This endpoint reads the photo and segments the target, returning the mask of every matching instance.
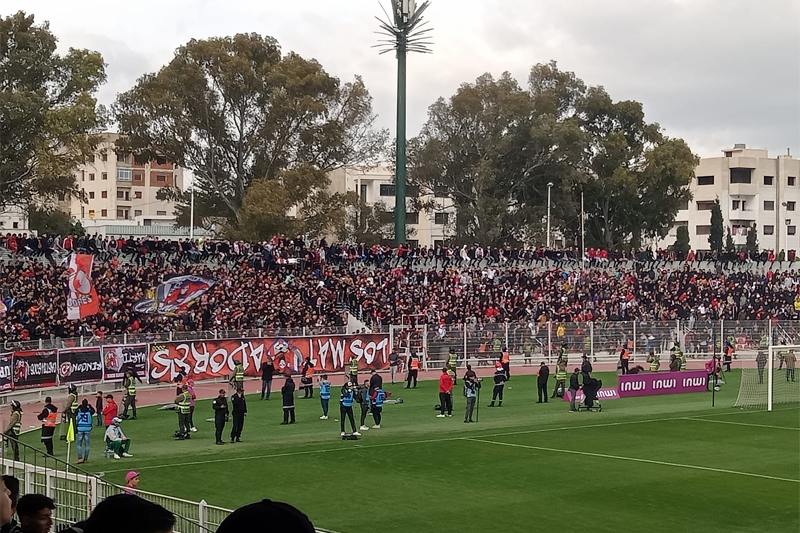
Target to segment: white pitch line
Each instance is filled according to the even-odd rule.
[[[688,417],[684,417],[685,420],[690,420],[695,421],[734,425],[760,428],[773,429],[787,430],[792,431],[800,431],[800,428],[758,424],[727,421],[704,418]]]
[[[511,443],[499,442],[476,438],[467,438],[463,440],[489,444],[521,448],[549,452],[570,454],[611,459],[638,462],[666,466],[707,471],[753,477],[778,481],[782,481],[796,483],[800,483],[800,479],[784,478],[752,473],[694,465],[667,462],[605,454],[562,449],[558,449],[536,446]]]

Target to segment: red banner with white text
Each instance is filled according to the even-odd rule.
[[[245,376],[259,376],[263,364],[272,359],[276,375],[289,373],[300,374],[305,359],[309,357],[316,373],[325,372],[340,372],[348,368],[351,358],[357,359],[360,370],[388,368],[388,359],[390,351],[389,338],[387,334],[363,334],[359,335],[344,335],[280,338],[237,339],[156,343],[150,345],[149,360],[149,379],[151,383],[172,382],[181,371],[194,380],[210,379],[229,376],[234,371],[235,361],[241,361],[245,368]]]

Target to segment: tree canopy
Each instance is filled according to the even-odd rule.
[[[344,165],[368,165],[376,162],[387,141],[388,132],[375,130],[371,97],[360,77],[345,83],[325,72],[321,64],[292,52],[283,55],[276,39],[255,34],[238,34],[232,37],[192,40],[178,49],[172,61],[156,73],[143,75],[132,89],[119,95],[112,109],[130,149],[156,151],[195,173],[197,216],[224,216],[235,230],[252,235],[251,229],[240,225],[259,219],[257,226],[270,231],[297,229],[298,221],[304,220],[309,229],[334,222],[344,216],[329,218],[331,205],[343,211],[345,198],[327,193],[327,172]],[[290,208],[295,208],[300,216],[289,217]]]
[[[35,24],[34,16],[21,12],[0,19],[0,212],[8,205],[26,206],[51,202],[61,195],[80,195],[72,172],[96,149],[100,139],[97,134],[105,124],[105,112],[93,96],[106,79],[104,63],[100,53],[70,48],[64,56],[56,54],[57,39],[51,32],[47,23]]]
[[[457,240],[501,244],[516,242],[543,243],[548,183],[552,183],[552,225],[569,239],[578,236],[580,225],[580,192],[585,193],[587,244],[608,247],[639,246],[644,238],[665,237],[680,207],[690,198],[689,186],[698,160],[683,140],[666,137],[657,124],[646,123],[641,103],[633,101],[613,101],[602,87],[588,87],[573,73],[559,70],[555,62],[533,66],[526,91],[506,72],[497,80],[485,73],[472,84],[463,84],[450,99],[439,98],[429,109],[427,120],[419,136],[409,143],[409,176],[414,185],[451,197],[456,209]]]

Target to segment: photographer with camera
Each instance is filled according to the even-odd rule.
[[[481,388],[480,378],[479,380],[473,371],[472,374],[467,375],[464,380],[464,394],[466,401],[465,423],[470,423],[474,422],[473,418],[473,412],[477,399],[478,390]]]

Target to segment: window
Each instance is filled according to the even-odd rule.
[[[89,181],[94,181],[95,179],[95,175],[94,173],[90,173],[89,176]]]
[[[769,186],[773,185],[774,176],[765,176],[764,175],[763,180],[764,185],[768,185]]]
[[[93,155],[89,155],[87,159],[87,162],[92,163],[96,162],[95,161],[95,156]]]
[[[66,197],[65,192],[64,194],[63,192],[58,194],[58,201],[63,202],[65,201]]]
[[[166,216],[167,214],[167,212],[165,211],[157,211],[157,216]]]
[[[725,157],[732,157],[732,151],[726,151],[725,153]]]
[[[796,181],[796,177],[790,176],[788,178],[788,186],[795,186]]]
[[[142,210],[135,210],[134,213],[135,216],[141,216],[142,214]]]
[[[688,210],[689,206],[689,200],[687,199],[679,206],[679,210]]]
[[[738,200],[733,200],[732,203],[732,210],[739,210],[740,206],[740,201]]]
[[[796,233],[796,226],[792,225],[788,226],[787,227],[787,234],[790,235],[795,235]]]
[[[796,202],[792,201],[788,202],[786,202],[786,210],[789,211],[793,211],[795,210]]]
[[[123,152],[117,152],[116,154],[117,162],[126,162],[127,160],[127,154]]]
[[[697,178],[697,182],[699,186],[702,185],[713,185],[714,183],[714,176],[698,176]]]
[[[89,210],[88,214],[89,218],[94,218],[95,216],[95,210]]]
[[[124,218],[124,210],[120,209],[118,209],[117,212],[117,218],[119,219]]]
[[[748,184],[751,183],[751,177],[752,169],[746,168],[730,168],[730,183],[744,183]]]
[[[91,191],[93,192],[89,192],[89,199],[94,199],[95,197],[95,192]]]
[[[134,172],[133,180],[136,181],[143,181],[144,174],[141,172],[136,172],[135,174]]]
[[[774,211],[775,202],[773,201],[764,201],[764,210],[767,211]]]
[[[380,223],[383,224],[389,224],[393,222],[394,220],[394,213],[390,211],[382,211],[380,214]]]
[[[733,225],[732,228],[732,235],[734,236],[739,235],[746,236],[749,228],[749,225]]]
[[[696,235],[710,235],[711,230],[711,226],[709,225],[699,225],[697,226],[696,227]]]
[[[380,196],[395,196],[395,185],[393,184],[380,184]]]
[[[12,229],[18,229],[19,227],[19,223],[17,222],[13,222],[12,227]]]
[[[108,178],[108,174],[105,172],[104,171],[101,175],[101,179],[103,180],[107,180]]]
[[[156,181],[159,182],[166,182],[166,175],[160,174],[159,173],[156,177]]]
[[[448,224],[449,217],[449,213],[445,212],[439,212],[435,213],[435,224],[444,225]]]
[[[107,196],[107,191],[102,191],[101,196],[101,198],[106,199],[107,199],[108,195]]]
[[[361,200],[366,202],[367,196],[367,185],[365,184],[361,184],[360,187],[360,196]]]
[[[137,199],[142,199],[142,191],[135,191],[134,194],[134,198]]]
[[[763,234],[766,235],[773,235],[774,233],[774,226],[772,225],[764,225],[763,228]]]
[[[108,161],[108,156],[107,152],[104,152],[102,155],[102,161]]]
[[[129,169],[117,169],[117,179],[123,181],[131,181],[132,177],[132,171]]]
[[[411,213],[407,212],[406,215],[406,223],[409,224],[419,224],[419,212],[415,212]]]
[[[81,176],[81,181],[85,181],[85,172],[82,171]]]
[[[106,218],[108,216],[107,213],[107,209],[102,209],[101,212],[101,217]]]
[[[117,199],[119,200],[130,201],[130,192],[126,190],[118,190],[117,193]]]
[[[701,211],[704,210],[711,210],[715,203],[716,202],[710,201],[698,201],[697,204],[697,210]]]
[[[168,162],[167,161],[166,157],[162,156],[157,156],[156,161],[157,164],[160,165],[164,165]]]

